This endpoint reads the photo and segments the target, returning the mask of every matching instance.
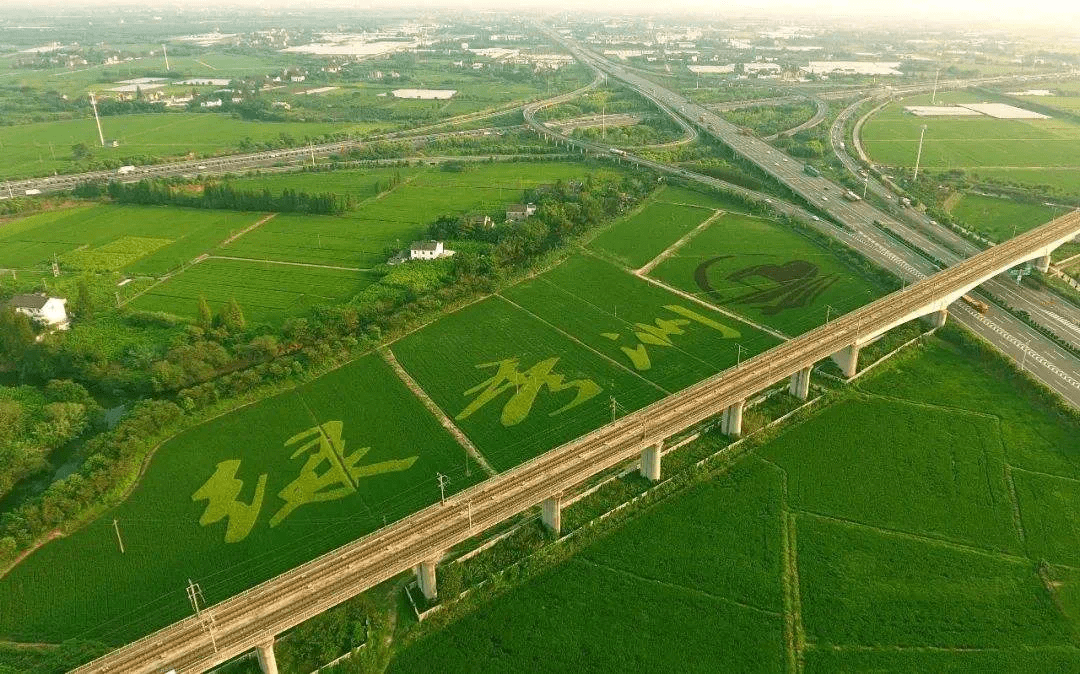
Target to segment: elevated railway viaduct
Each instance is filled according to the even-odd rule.
[[[273,648],[274,636],[398,574],[414,569],[425,596],[436,597],[436,568],[445,551],[484,530],[540,504],[546,525],[558,530],[561,497],[597,473],[638,458],[642,475],[659,480],[663,442],[694,425],[722,414],[722,430],[734,436],[740,435],[743,405],[749,397],[789,377],[794,395],[807,396],[810,370],[818,361],[832,357],[849,373],[854,371],[860,346],[893,326],[920,317],[929,317],[936,325],[946,321],[948,304],[986,280],[1018,264],[1034,259],[1041,265],[1054,248],[1080,235],[1080,211],[1076,211],[985,251],[745,361],[718,374],[485,481],[414,514],[108,654],[74,671],[82,673],[201,672],[255,648],[267,674],[277,672]]]

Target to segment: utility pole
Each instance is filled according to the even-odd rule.
[[[865,178],[864,183],[864,189],[862,197],[865,201],[867,195],[868,189],[869,176],[868,174]]]
[[[610,398],[611,408],[612,422],[614,423],[616,419],[616,410],[617,404],[615,399],[613,396]]]
[[[737,370],[741,365],[741,354],[743,347],[741,343],[737,343]]]
[[[93,92],[89,92],[89,98],[94,114],[100,142],[101,146],[104,147],[105,145],[104,139],[102,131],[95,98]]]
[[[114,517],[113,522],[115,532],[119,545],[120,552],[124,555],[125,551],[123,543],[118,525],[118,521]]]
[[[313,168],[316,164],[315,159],[313,148],[313,143],[309,143],[310,154]]]
[[[602,139],[606,140],[606,103],[602,107]]]
[[[167,49],[165,44],[162,44],[162,46],[165,62],[165,66],[167,71],[169,71],[170,67],[167,54]]]
[[[938,79],[940,72],[940,68],[936,70],[932,96],[931,105],[936,105],[936,93],[938,85]]]
[[[447,476],[446,476],[441,473],[437,473],[437,479],[439,484],[440,492],[440,502],[445,505],[445,487],[448,480]]]
[[[927,127],[924,123],[921,128],[920,138],[917,153],[916,163],[915,164],[913,181],[917,181],[918,176],[924,137]]]

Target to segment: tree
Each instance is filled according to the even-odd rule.
[[[212,312],[208,303],[204,296],[200,296],[198,303],[197,325],[205,331],[207,331],[211,329],[213,322]]]
[[[34,342],[34,333],[28,317],[10,308],[0,313],[0,353],[13,363],[19,361]]]
[[[79,279],[77,290],[77,299],[76,312],[80,318],[87,319],[92,319],[94,312],[94,308],[93,301],[88,284],[85,278]]]
[[[231,332],[235,332],[242,331],[245,327],[246,323],[244,315],[240,306],[233,297],[229,301],[223,308],[219,316],[222,325]]]
[[[90,148],[84,143],[80,142],[72,145],[71,148],[73,157],[77,160],[85,159],[90,156]]]

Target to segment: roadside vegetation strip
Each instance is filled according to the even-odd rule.
[[[482,454],[469,439],[437,405],[398,362],[390,349],[385,347],[379,349],[379,354],[391,367],[405,385],[424,405],[427,409],[481,467],[489,475],[494,475],[498,472],[488,463]]]
[[[189,577],[200,583],[208,602],[223,599],[439,500],[438,472],[449,476],[448,493],[459,491],[485,477],[479,465],[466,469],[472,460],[378,355],[370,354],[317,380],[190,429],[163,444],[131,495],[103,518],[41,548],[0,579],[0,603],[20,608],[0,615],[0,635],[14,639],[60,641],[78,636],[114,643],[137,637],[190,614],[183,589]],[[329,452],[346,461],[350,475],[316,500],[305,487],[305,458]],[[247,506],[227,518],[214,518],[206,508],[223,496],[221,478],[228,488],[236,478],[239,501]],[[99,582],[70,585],[92,567]],[[116,518],[126,551],[121,556],[112,521]]]
[[[713,214],[692,230],[686,234],[654,258],[641,267],[635,270],[635,273],[643,276],[648,274],[661,262],[669,257],[677,251],[724,213],[722,210],[716,210]]]

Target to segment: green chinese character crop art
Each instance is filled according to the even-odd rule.
[[[656,318],[653,325],[638,322],[634,324],[635,329],[634,334],[639,342],[635,347],[621,346],[620,350],[629,357],[635,369],[642,371],[650,369],[652,364],[646,345],[665,347],[673,347],[674,343],[671,337],[685,334],[684,328],[695,322],[720,332],[723,339],[735,339],[741,335],[738,331],[699,313],[678,305],[665,305],[664,308],[683,318]],[[604,337],[616,342],[622,336],[617,333],[600,333]]]
[[[347,454],[342,437],[343,424],[339,421],[330,421],[298,433],[287,440],[285,446],[299,445],[289,459],[308,454],[298,476],[276,494],[285,502],[269,521],[271,527],[276,526],[300,506],[309,503],[339,499],[357,492],[359,479],[384,473],[405,471],[414,464],[418,456],[359,466],[360,461],[371,449],[365,446]],[[244,482],[236,477],[241,461],[233,459],[218,463],[214,474],[192,496],[193,501],[209,501],[198,523],[204,527],[228,518],[225,541],[230,543],[244,540],[254,527],[263,503],[268,474],[260,474],[251,504],[237,499],[244,486]]]
[[[564,376],[553,372],[559,358],[554,357],[541,361],[522,373],[518,368],[518,357],[477,365],[476,368],[497,368],[493,376],[465,392],[466,396],[480,393],[455,419],[460,421],[468,417],[505,392],[513,389],[514,393],[502,408],[501,421],[504,426],[513,426],[524,420],[529,414],[541,390],[546,387],[549,392],[556,393],[566,390],[573,390],[577,393],[572,400],[548,415],[555,416],[583,403],[600,392],[601,388],[591,380],[583,379],[564,381]]]

